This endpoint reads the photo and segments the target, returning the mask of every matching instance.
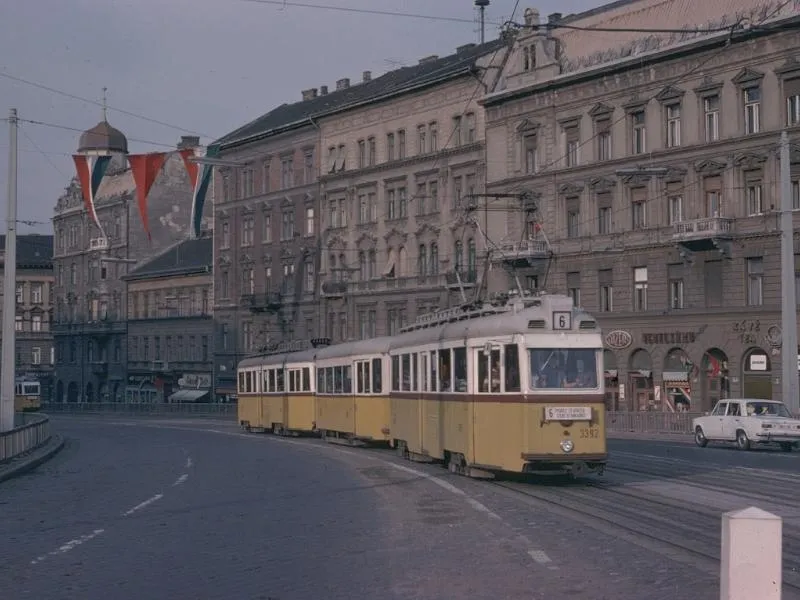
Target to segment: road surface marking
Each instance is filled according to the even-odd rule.
[[[188,478],[188,474],[183,474],[171,485],[175,486],[180,485],[185,482]]]
[[[46,559],[48,555],[53,556],[66,553],[67,552],[103,533],[104,529],[95,529],[92,533],[84,535],[79,538],[74,539],[67,542],[61,546],[56,550],[50,552],[46,555],[42,555],[31,561],[31,564],[36,564]]]
[[[529,550],[528,553],[532,559],[536,562],[541,565],[547,565],[549,570],[556,570],[559,568],[557,566],[550,564],[552,561],[548,555],[544,551],[540,550]]]
[[[193,464],[191,457],[187,457],[186,466],[186,468],[192,468]]]
[[[158,494],[146,500],[135,506],[123,514],[123,516],[128,516],[139,510],[160,499],[163,497],[163,494]]]

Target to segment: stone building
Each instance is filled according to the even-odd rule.
[[[15,325],[16,346],[15,367],[16,375],[41,381],[42,401],[47,402],[52,394],[52,377],[54,361],[53,342],[53,334],[51,330],[52,310],[53,264],[53,235],[26,234],[17,236],[16,306]],[[0,239],[0,248],[5,248],[5,234]]]
[[[126,402],[191,402],[212,400],[213,346],[212,291],[213,240],[208,234],[201,238],[182,241],[132,270],[123,278],[127,284],[127,361],[128,383],[126,390]]]
[[[110,152],[114,157],[94,198],[96,212],[106,235],[104,239],[87,212],[77,178],[73,179],[57,202],[53,219],[54,235],[54,298],[55,314],[53,329],[56,350],[55,381],[55,401],[83,402],[124,400],[127,377],[126,338],[126,298],[124,277],[131,266],[151,257],[189,234],[192,189],[181,157],[176,151],[170,154],[149,193],[148,200],[151,238],[145,233],[138,210],[133,177],[126,160],[128,145],[126,137],[105,120],[81,135],[78,152]],[[186,136],[177,147],[198,146],[198,138]],[[206,228],[212,224],[206,219]]]
[[[509,42],[503,37],[478,46],[469,43],[447,57],[432,56],[420,59],[417,64],[362,83],[362,101],[341,106],[318,117],[321,137],[321,292],[325,337],[338,341],[367,338],[394,333],[421,313],[470,300],[483,272],[484,230],[497,228],[491,221],[500,215],[492,210],[470,211],[470,207],[483,206],[485,164],[483,111],[475,99],[492,90],[508,53]],[[346,78],[336,85],[350,86]]]
[[[793,141],[800,136],[800,64],[795,60],[798,42],[797,13],[788,3],[738,0],[691,4],[676,1],[628,0],[562,19],[554,14],[549,20],[575,27],[678,28],[702,23],[724,29],[715,33],[650,36],[553,29],[549,34],[530,26],[521,30],[503,76],[504,89],[482,100],[487,113],[488,190],[526,190],[529,200],[527,207],[508,206],[508,237],[499,241],[493,261],[530,287],[569,293],[579,305],[596,314],[606,334],[606,379],[609,408],[625,410],[708,410],[721,396],[780,397],[780,348],[779,161],[777,152],[780,130],[787,127]],[[800,207],[800,156],[793,151],[791,170],[794,208]],[[725,31],[739,16],[765,26]],[[525,15],[528,25],[539,23],[538,14],[530,9]],[[508,287],[511,277],[492,284]]]

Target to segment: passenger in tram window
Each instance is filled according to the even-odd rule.
[[[500,383],[501,379],[500,360],[500,349],[492,350],[491,355],[491,388],[492,393],[499,393],[501,389]]]

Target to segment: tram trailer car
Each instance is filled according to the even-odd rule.
[[[238,364],[238,417],[241,426],[250,431],[269,431],[278,435],[300,435],[316,431],[316,399],[314,385],[314,368],[315,350],[249,357]]]
[[[590,472],[603,473],[607,459],[601,332],[594,318],[575,307],[568,296],[544,295],[514,300],[503,307],[466,314],[456,309],[440,316],[423,317],[394,338],[390,346],[392,438],[398,453],[414,460],[441,461],[453,472],[481,478],[492,478],[500,472],[583,475]]]
[[[15,412],[34,412],[40,410],[41,406],[41,386],[40,381],[20,379],[15,380]]]
[[[327,441],[352,445],[387,444],[391,441],[391,406],[387,382],[389,378],[389,350],[393,337],[382,337],[373,339],[338,344],[319,349],[316,355],[317,387],[317,426],[322,437]]]

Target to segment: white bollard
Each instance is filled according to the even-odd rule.
[[[780,600],[782,585],[782,521],[780,517],[755,507],[751,507],[741,510],[724,513],[722,523],[720,600]]]

